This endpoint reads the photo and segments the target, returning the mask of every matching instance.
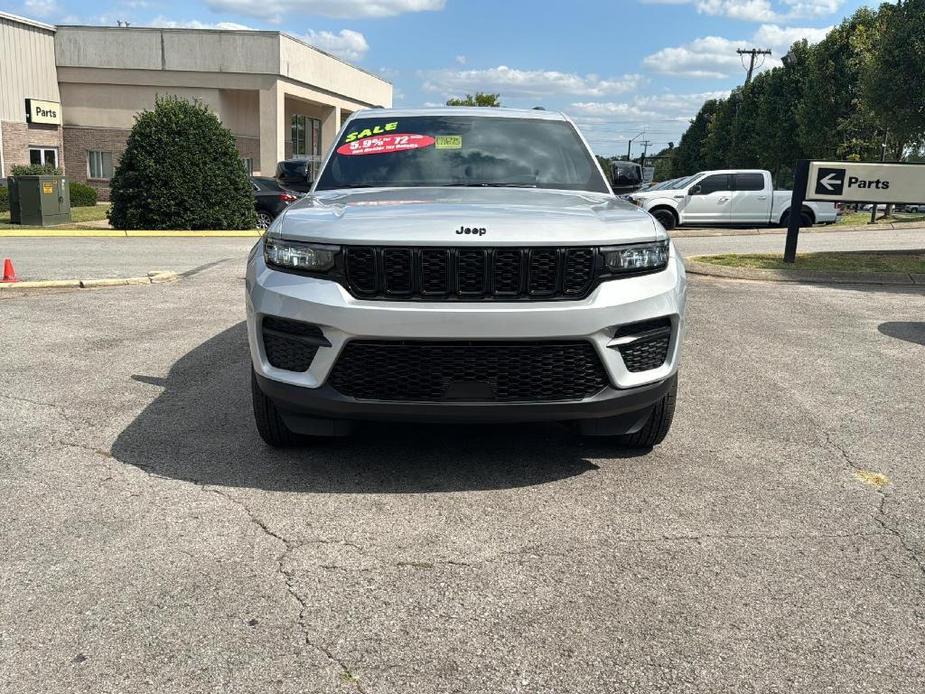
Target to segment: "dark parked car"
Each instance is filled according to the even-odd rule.
[[[254,191],[257,216],[257,227],[266,230],[274,218],[293,202],[299,199],[299,194],[283,187],[274,178],[262,177],[251,177],[251,181]]]
[[[309,192],[312,184],[313,171],[312,162],[305,159],[290,159],[278,162],[275,175],[276,181],[283,187],[290,190],[304,193]]]

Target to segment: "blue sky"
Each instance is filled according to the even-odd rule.
[[[818,41],[830,27],[865,3],[858,0],[574,0],[567,2],[530,2],[515,0],[71,0],[0,0],[0,9],[51,23],[110,24],[126,19],[133,25],[271,29],[288,32],[392,81],[395,87],[395,105],[418,106],[443,103],[447,97],[477,90],[501,92],[503,105],[563,110],[577,120],[599,154],[626,153],[627,140],[645,131],[652,152],[678,139],[705,98],[724,95],[746,77],[735,48],[756,46],[774,51],[764,68],[777,64],[791,42],[802,37]]]

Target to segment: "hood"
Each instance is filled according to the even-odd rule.
[[[664,230],[645,212],[608,194],[516,188],[390,188],[347,191],[324,191],[307,197],[288,208],[274,223],[268,233],[282,238],[328,243],[400,245],[474,245],[485,246],[602,245],[651,241],[664,236]]]

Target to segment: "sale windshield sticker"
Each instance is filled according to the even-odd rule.
[[[462,149],[462,136],[456,135],[439,135],[435,137],[435,145],[436,149]]]
[[[337,153],[346,156],[384,154],[420,149],[430,147],[435,144],[435,138],[431,136],[418,134],[390,134],[386,135],[367,137],[346,143],[337,148]]]
[[[399,123],[396,121],[380,125],[376,125],[371,128],[367,128],[353,131],[347,134],[344,139],[345,144],[351,142],[376,135],[381,135],[389,132],[393,132],[397,130]]]

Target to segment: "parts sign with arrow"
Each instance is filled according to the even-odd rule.
[[[925,165],[851,162],[823,162],[811,161],[809,165],[805,200],[880,203],[916,203],[925,202]]]
[[[817,174],[815,192],[818,195],[835,196],[841,196],[843,192],[845,177],[845,169],[841,168],[819,168]]]

